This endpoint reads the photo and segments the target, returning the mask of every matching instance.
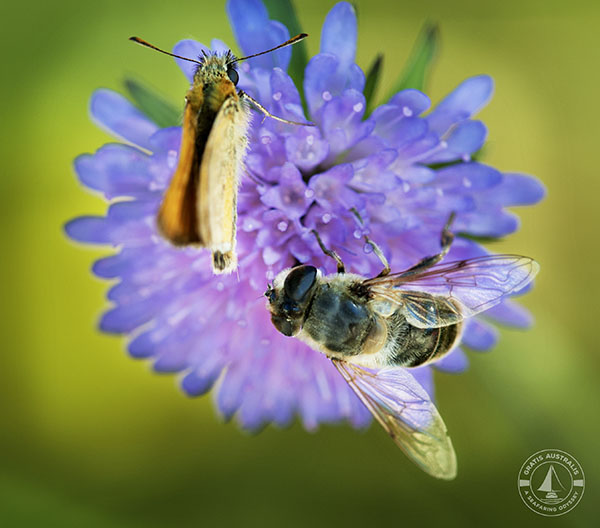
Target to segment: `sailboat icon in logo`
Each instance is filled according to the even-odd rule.
[[[560,480],[553,465],[550,465],[550,467],[543,482],[537,490],[546,493],[545,499],[539,499],[546,504],[556,504],[563,501],[565,499],[559,497],[557,492],[566,491]]]

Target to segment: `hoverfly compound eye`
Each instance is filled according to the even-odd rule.
[[[314,266],[304,265],[291,270],[284,282],[284,290],[287,296],[294,301],[298,302],[302,302],[315,284],[316,282],[317,270]]]
[[[236,87],[239,81],[239,75],[237,71],[232,67],[227,68],[227,75],[230,80]]]

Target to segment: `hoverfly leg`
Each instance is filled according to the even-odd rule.
[[[390,273],[391,269],[387,260],[383,253],[377,244],[370,239],[366,234],[364,237],[366,243],[370,245],[376,255],[384,266],[384,269],[375,277],[382,277],[387,275]],[[350,210],[354,215],[360,224],[364,227],[364,222],[358,210],[354,206]]]
[[[412,267],[407,269],[404,273],[409,272],[421,271],[434,265],[441,261],[446,256],[450,249],[455,235],[450,231],[450,227],[456,215],[453,211],[442,231],[440,244],[442,249],[438,254],[424,258]]]
[[[315,229],[310,230],[314,235],[320,247],[324,254],[332,258],[336,261],[337,265],[337,273],[345,273],[345,267],[340,257],[335,251],[327,249],[321,239],[319,235]]]
[[[375,277],[384,277],[390,273],[391,269],[387,260],[383,253],[377,244],[365,234],[364,238],[366,243],[372,247],[373,251],[378,258],[384,266],[384,269]]]

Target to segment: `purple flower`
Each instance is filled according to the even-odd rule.
[[[158,235],[154,217],[177,161],[181,132],[179,127],[161,129],[119,94],[99,89],[92,97],[91,112],[95,122],[128,143],[111,143],[76,159],[75,168],[81,182],[111,200],[107,215],[79,217],[66,224],[67,235],[80,242],[116,246],[116,253],[94,263],[93,272],[101,278],[118,280],[107,295],[114,306],[101,317],[100,328],[105,332],[126,335],[131,356],[150,359],[156,372],[181,372],[183,390],[192,397],[204,394],[220,379],[216,397],[218,408],[227,419],[235,413],[243,426],[253,430],[269,422],[286,426],[298,413],[307,429],[315,429],[319,423],[347,420],[358,428],[370,422],[370,415],[326,357],[295,340],[284,337],[272,326],[262,293],[279,270],[306,261],[331,273],[336,264],[322,253],[309,230],[316,229],[327,245],[339,252],[349,270],[369,277],[379,272],[382,265],[362,240],[366,233],[382,247],[394,270],[401,270],[438,251],[441,231],[451,212],[457,212],[453,232],[490,237],[504,236],[518,229],[518,218],[505,207],[532,204],[540,200],[545,190],[534,178],[520,174],[503,173],[471,158],[485,141],[486,127],[472,116],[491,99],[492,79],[483,75],[467,79],[432,109],[428,97],[417,90],[404,90],[366,117],[365,76],[355,62],[357,26],[353,7],[342,1],[328,13],[321,35],[321,51],[307,64],[303,87],[309,113],[305,116],[298,90],[286,72],[292,50],[286,48],[241,64],[239,86],[279,117],[315,122],[316,128],[293,126],[255,115],[250,132],[250,145],[239,197],[238,239],[239,271],[231,276],[212,276],[209,252],[194,248],[176,249]],[[270,20],[260,0],[230,0],[227,8],[238,42],[245,55],[275,46],[290,36],[283,24]],[[510,299],[467,323],[461,343],[473,350],[489,350],[498,338],[493,322],[525,328],[530,322],[529,314]],[[458,236],[447,259],[471,258],[487,252],[472,239]],[[466,369],[468,359],[460,347],[432,366],[448,373]],[[174,53],[195,58],[208,48],[189,40],[175,45]],[[432,394],[432,367],[411,370],[424,387]],[[187,78],[192,79],[193,63],[178,61]],[[349,211],[352,206],[360,211],[365,224],[361,226]],[[213,51],[227,49],[223,43],[212,41]]]

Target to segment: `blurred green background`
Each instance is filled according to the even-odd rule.
[[[141,77],[174,101],[181,101],[187,84],[174,62],[126,41],[136,34],[168,49],[181,38],[194,37],[207,43],[215,36],[234,44],[222,2],[99,1],[92,3],[65,1],[5,4],[2,16],[2,150],[1,207],[4,248],[0,391],[2,430],[0,437],[0,523],[4,526],[245,526],[408,525],[506,526],[509,522],[530,526],[586,526],[598,519],[600,360],[597,341],[598,191],[597,171],[600,67],[600,5],[594,1],[424,1],[417,2],[359,1],[359,64],[366,68],[377,51],[385,51],[384,94],[395,79],[425,18],[440,22],[443,48],[428,89],[435,102],[467,76],[488,72],[496,80],[496,95],[481,116],[490,129],[486,161],[502,169],[536,174],[550,190],[542,205],[521,210],[522,230],[490,249],[532,255],[543,265],[536,287],[522,302],[534,312],[537,325],[528,332],[503,330],[500,345],[489,355],[470,354],[472,367],[462,376],[437,375],[439,407],[449,427],[459,459],[459,477],[452,483],[435,481],[410,464],[376,426],[364,433],[330,425],[311,435],[297,425],[285,430],[270,428],[252,437],[233,424],[220,423],[210,397],[192,400],[180,393],[174,377],[152,374],[147,364],[127,358],[122,340],[97,333],[93,324],[105,306],[106,284],[90,276],[90,264],[106,252],[78,247],[64,238],[61,224],[78,214],[104,212],[104,203],[78,186],[70,165],[75,155],[93,151],[111,139],[90,122],[87,109],[89,95],[100,85],[119,89],[126,73]],[[577,509],[551,521],[530,512],[520,500],[516,483],[519,467],[528,456],[543,448],[559,448],[576,456],[587,474],[587,491]],[[311,55],[318,50],[321,23],[334,1],[302,0],[297,5]]]

